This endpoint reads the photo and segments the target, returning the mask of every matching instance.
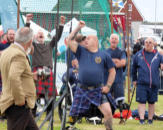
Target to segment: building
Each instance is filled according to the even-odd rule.
[[[143,16],[140,11],[136,5],[133,0],[130,0],[128,1],[129,5],[129,21],[131,22],[129,22],[132,32],[132,34],[135,41],[139,36],[139,26],[143,23],[144,19]],[[119,12],[123,13],[121,12],[126,13],[127,11],[127,1],[125,1],[124,6],[124,8],[120,9]]]

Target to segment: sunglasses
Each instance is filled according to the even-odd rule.
[[[154,43],[150,41],[145,41],[145,43],[150,44]]]
[[[86,36],[83,36],[81,40],[84,41],[86,38]]]

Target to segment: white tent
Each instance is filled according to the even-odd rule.
[[[77,26],[79,22],[76,18],[74,18],[68,22],[64,25],[63,33],[62,34],[61,38],[58,43],[58,49],[59,53],[62,53],[66,49],[64,41],[65,39],[69,34],[71,25],[71,21],[72,21],[72,30],[74,30]],[[86,26],[81,29],[81,34],[85,36],[90,35],[90,34],[93,35],[97,35],[97,31],[89,27]],[[54,30],[56,29],[52,30],[51,35],[52,36],[54,36],[56,34],[56,30]]]

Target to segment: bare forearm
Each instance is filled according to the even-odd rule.
[[[115,79],[115,77],[116,73],[115,68],[111,68],[109,71],[109,74],[107,82],[107,86],[110,86],[111,87]]]
[[[80,30],[81,29],[78,25],[70,34],[68,38],[68,41],[74,40],[74,39],[76,35]]]
[[[120,59],[113,59],[115,58],[112,59],[114,63],[116,66],[116,68],[120,68],[125,66],[126,64],[126,60],[124,59],[118,60]]]
[[[74,39],[77,33],[78,33],[80,29],[79,25],[76,29],[71,32],[68,38],[68,45],[73,52],[76,52],[78,45],[78,44]]]

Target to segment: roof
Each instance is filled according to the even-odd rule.
[[[98,1],[99,0],[74,0],[73,3],[74,1],[73,6],[73,10],[74,12],[78,11],[87,12],[103,12],[103,10],[100,5]],[[71,11],[72,4],[72,0],[62,0],[62,2],[60,2],[60,11]],[[53,9],[53,11],[57,11],[57,4]]]
[[[43,12],[47,11],[45,12],[49,11],[48,12],[52,11],[53,7],[56,5],[57,1],[58,0],[23,0],[19,3],[21,4],[20,9],[21,11],[26,12]]]
[[[133,1],[134,0],[130,0],[128,1],[130,5],[131,3],[132,5],[131,9],[132,8],[131,16],[132,20],[130,21],[143,21],[144,19],[144,18],[138,9]],[[125,1],[124,6],[124,8],[122,8],[118,11],[121,12],[126,12],[127,5],[127,1]]]

